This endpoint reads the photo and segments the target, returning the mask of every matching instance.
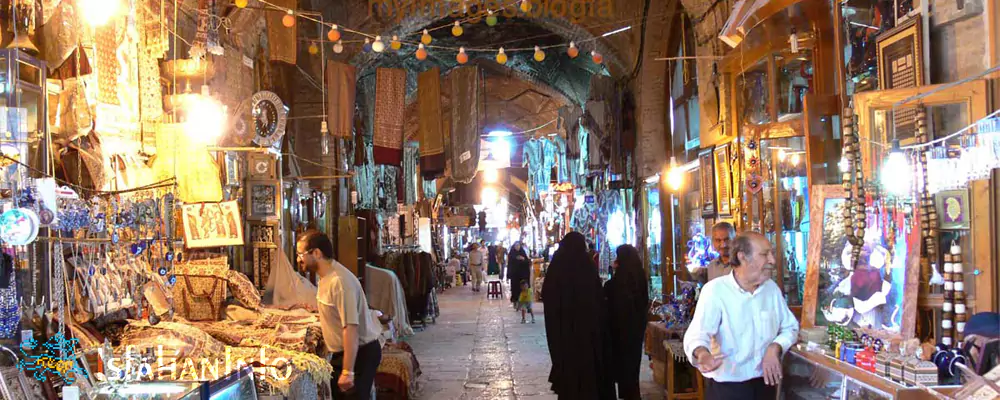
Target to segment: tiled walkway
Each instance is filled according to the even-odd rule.
[[[514,311],[508,299],[486,300],[485,291],[475,293],[467,286],[449,289],[438,297],[441,314],[435,323],[408,339],[420,363],[423,374],[419,381],[420,387],[415,398],[423,400],[557,399],[550,390],[547,380],[550,363],[545,334],[542,303],[535,303],[536,323],[520,324],[520,314]],[[652,380],[648,364],[644,356],[642,387],[644,399],[664,399],[663,391]]]

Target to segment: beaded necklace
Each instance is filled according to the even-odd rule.
[[[854,269],[857,265],[864,243],[866,223],[866,197],[863,172],[861,168],[860,143],[859,138],[855,130],[853,109],[845,106],[843,116],[843,151],[842,156],[848,165],[843,174],[843,187],[847,197],[846,207],[843,211],[843,217],[846,223],[846,236],[848,241],[852,246],[852,255],[850,269]]]

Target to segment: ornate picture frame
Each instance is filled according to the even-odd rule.
[[[248,180],[246,196],[247,204],[247,219],[257,221],[269,221],[278,219],[281,211],[281,193],[278,180]]]
[[[943,191],[935,194],[935,205],[937,213],[939,217],[939,228],[943,230],[961,230],[970,229],[971,219],[968,190],[952,190],[948,191]]]
[[[879,90],[907,88],[922,86],[926,78],[924,74],[922,25],[919,18],[911,18],[901,24],[877,37],[877,57],[879,86]]]
[[[182,220],[186,248],[200,248],[239,245],[243,245],[243,225],[239,210],[239,206],[237,200],[218,203],[201,203],[183,204],[182,209]]]
[[[730,161],[730,145],[728,144],[717,145],[714,150],[715,185],[716,199],[716,206],[719,219],[728,219],[732,217],[732,213],[731,200],[733,196],[731,168]]]
[[[715,189],[715,181],[714,166],[713,149],[709,148],[704,150],[699,153],[699,174],[701,187],[702,209],[702,218],[714,218],[717,212]]]

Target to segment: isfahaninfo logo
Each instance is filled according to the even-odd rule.
[[[53,336],[44,343],[40,343],[32,338],[25,341],[20,348],[21,354],[17,362],[17,367],[22,373],[30,374],[38,381],[46,381],[49,374],[59,375],[65,383],[72,385],[79,377],[86,378],[87,374],[74,360],[73,352],[78,342],[77,338],[69,339],[58,336]]]
[[[596,18],[609,19],[614,17],[614,9],[612,0],[524,0],[520,1],[506,0],[368,0],[368,16],[382,20],[391,19],[398,23],[408,18],[421,17],[435,20],[449,17],[466,21],[470,23],[477,23],[492,11],[494,16],[509,18],[517,17],[530,18],[564,19],[575,23],[583,20]]]

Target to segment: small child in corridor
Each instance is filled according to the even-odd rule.
[[[535,323],[535,318],[532,309],[532,291],[528,280],[523,280],[520,282],[521,290],[518,300],[518,307],[521,313],[522,319],[521,323],[526,323],[526,314],[531,314],[531,323]]]

